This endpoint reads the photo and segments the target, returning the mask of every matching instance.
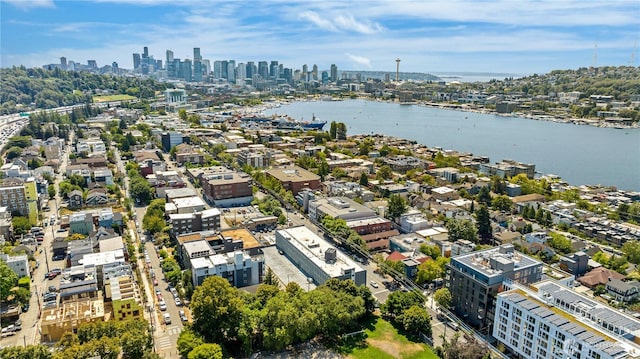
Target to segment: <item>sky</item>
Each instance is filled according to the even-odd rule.
[[[479,0],[418,1],[400,0],[303,1],[273,0],[232,1],[204,0],[0,0],[0,67],[24,65],[30,68],[59,62],[60,57],[85,64],[92,58],[101,66],[117,62],[121,68],[133,68],[132,53],[141,53],[146,45],[155,59],[165,59],[167,49],[173,50],[175,58],[193,58],[193,47],[200,47],[203,58],[213,61],[233,59],[240,63],[276,60],[288,67],[299,69],[304,64],[317,64],[321,72],[336,63],[339,70],[396,71],[396,58],[401,58],[400,71],[442,74],[454,72],[481,72],[523,74],[543,73],[553,70],[594,66],[640,64],[638,45],[640,38],[640,0],[554,0],[550,1],[512,0],[483,1]]]

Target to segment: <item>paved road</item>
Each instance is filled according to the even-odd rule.
[[[164,357],[173,357],[178,358],[176,346],[179,333],[182,331],[183,326],[180,320],[179,314],[179,310],[186,310],[186,308],[176,306],[173,296],[169,290],[168,283],[165,278],[161,268],[159,258],[153,243],[147,242],[145,246],[151,262],[151,267],[155,273],[158,286],[153,288],[154,292],[153,297],[155,303],[153,312],[155,315],[153,319],[156,324],[155,342],[157,352]],[[155,293],[156,288],[160,289],[162,297],[166,304],[166,311],[160,311],[158,304],[158,299]],[[163,316],[167,312],[171,318],[171,324],[167,325],[164,323]]]
[[[2,338],[0,340],[0,346],[8,346],[38,344],[41,340],[40,329],[42,309],[42,294],[48,291],[49,286],[54,286],[59,289],[60,279],[60,275],[52,280],[45,279],[45,274],[52,269],[57,268],[63,269],[67,266],[64,260],[53,261],[52,257],[53,253],[52,248],[52,244],[59,228],[59,213],[58,208],[62,201],[59,195],[58,185],[63,179],[63,173],[65,172],[68,161],[68,151],[66,148],[62,156],[59,173],[54,178],[54,185],[56,189],[56,194],[54,199],[48,201],[49,211],[42,211],[43,220],[49,222],[51,215],[55,215],[56,219],[56,224],[49,226],[43,227],[44,233],[44,238],[42,243],[37,246],[28,246],[34,249],[34,257],[38,264],[32,274],[31,291],[32,295],[29,302],[30,309],[27,312],[20,315],[23,329],[14,336]],[[73,139],[73,131],[70,135],[70,144]]]

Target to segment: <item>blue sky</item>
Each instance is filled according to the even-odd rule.
[[[597,45],[597,65],[629,65],[640,40],[640,0],[579,1],[569,0],[543,1],[515,0],[491,1],[468,0],[452,1],[375,1],[313,1],[256,0],[250,1],[126,0],[0,0],[1,32],[1,67],[14,65],[39,66],[50,63],[58,63],[61,56],[86,64],[87,59],[95,59],[100,66],[116,61],[123,68],[132,68],[132,54],[147,46],[151,55],[164,61],[166,49],[172,49],[177,58],[193,58],[192,47],[201,47],[202,57],[212,60],[234,59],[238,62],[278,60],[287,67],[301,68],[303,64],[317,64],[322,71],[335,62],[339,69],[395,71],[395,58],[401,58],[401,71],[441,73],[463,71],[526,74],[547,72],[554,69],[572,69],[593,65]],[[640,54],[636,54],[634,65],[640,64]]]

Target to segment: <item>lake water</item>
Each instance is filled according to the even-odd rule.
[[[506,158],[536,165],[536,171],[546,174],[557,174],[572,185],[591,184],[613,185],[625,190],[640,191],[640,129],[618,129],[568,124],[424,107],[363,100],[330,101],[298,102],[268,110],[265,114],[286,114],[297,119],[311,120],[313,113],[319,119],[328,121],[324,130],[328,130],[331,121],[344,122],[348,128],[348,135],[377,133],[415,140],[430,147],[438,146],[447,149],[470,152],[478,156],[489,156],[492,164]]]

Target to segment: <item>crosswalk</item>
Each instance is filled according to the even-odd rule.
[[[171,338],[167,336],[163,336],[159,338],[156,338],[156,349],[160,350],[172,347]]]
[[[181,331],[181,327],[173,326],[175,327],[168,327],[166,331],[168,336],[178,335]]]

